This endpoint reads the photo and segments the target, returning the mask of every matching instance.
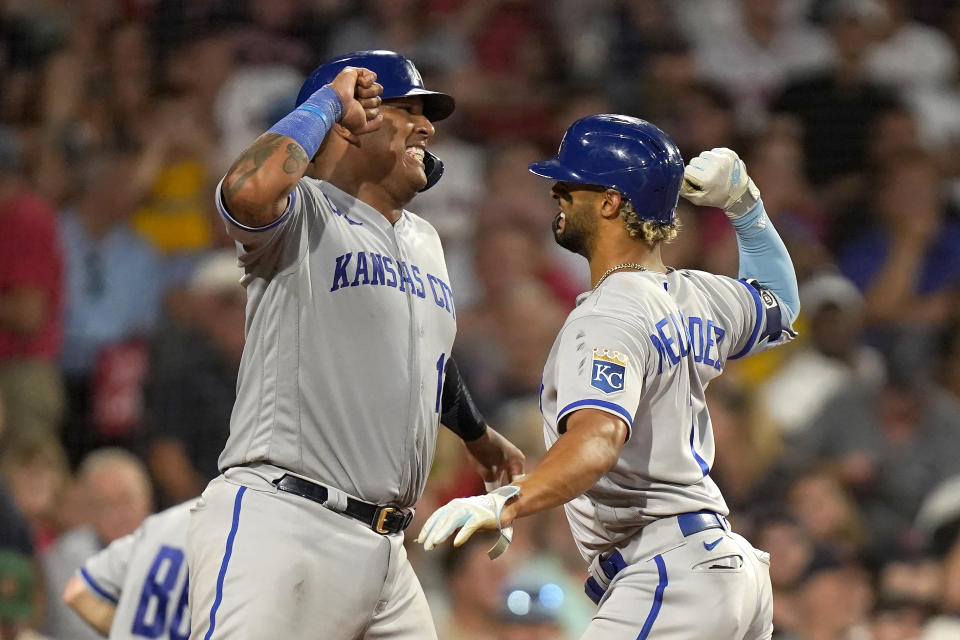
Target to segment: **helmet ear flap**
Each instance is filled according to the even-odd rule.
[[[425,149],[423,162],[425,166],[425,171],[427,179],[427,183],[419,192],[423,192],[429,189],[437,183],[443,175],[444,169],[443,162],[436,156]]]

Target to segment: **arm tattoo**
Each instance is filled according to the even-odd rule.
[[[241,167],[252,166],[235,178],[224,182],[223,193],[229,199],[238,193],[247,179],[261,169],[271,155],[279,149],[285,136],[278,134],[270,133],[257,140],[241,154],[228,173],[228,177],[239,171]],[[286,172],[286,160],[283,168]]]
[[[288,156],[283,165],[283,170],[288,174],[293,174],[302,173],[304,168],[309,162],[306,154],[302,147],[296,143],[287,143],[286,150]]]

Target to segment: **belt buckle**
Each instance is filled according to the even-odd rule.
[[[382,507],[379,512],[375,528],[374,527],[375,532],[385,535],[391,533],[390,531],[384,528],[386,518],[391,514],[397,511],[397,508],[393,507]]]

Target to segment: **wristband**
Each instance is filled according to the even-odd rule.
[[[267,133],[277,133],[293,139],[304,149],[308,158],[312,160],[327,133],[342,116],[342,104],[338,94],[328,83],[315,92],[303,103],[269,129]]]
[[[499,537],[495,545],[487,551],[489,559],[494,560],[504,553],[507,549],[512,541],[512,537],[514,529],[513,524],[503,527],[500,520],[503,507],[512,499],[520,494],[521,488],[515,485],[509,485],[499,488],[492,492],[507,498],[496,509],[496,519],[499,533]]]
[[[747,213],[753,208],[759,199],[759,192],[751,179],[749,180],[748,187],[739,198],[724,208],[724,212],[731,220],[735,220]]]

